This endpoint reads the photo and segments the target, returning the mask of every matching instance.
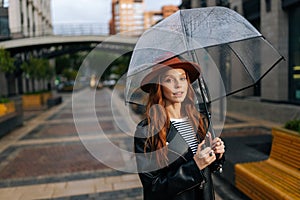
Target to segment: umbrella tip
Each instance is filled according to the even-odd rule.
[[[286,59],[283,55],[282,58],[285,62],[286,60]]]

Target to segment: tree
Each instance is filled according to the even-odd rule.
[[[16,68],[14,64],[15,59],[11,57],[10,53],[4,49],[2,48],[0,48],[0,70],[5,73],[8,74],[13,74]]]
[[[74,54],[69,54],[63,55],[57,58],[56,57],[55,64],[55,70],[57,74],[62,74],[65,69],[69,69],[70,68],[75,70],[78,71],[86,55],[86,54],[82,52],[83,53],[78,52]]]
[[[72,69],[64,69],[62,73],[63,76],[69,81],[75,80],[78,72],[76,70]]]
[[[54,73],[54,71],[51,67],[48,60],[38,58],[30,57],[30,58],[27,62],[23,62],[21,66],[21,68],[25,74],[26,78],[32,80],[33,91],[35,91],[34,82],[34,80],[49,80],[53,77]],[[44,89],[47,86],[43,85]]]
[[[9,96],[10,86],[9,82],[12,81],[14,72],[15,72],[16,68],[14,64],[15,60],[15,59],[11,57],[10,53],[3,48],[0,48],[0,72],[1,70],[4,74],[5,72],[5,76],[7,84],[7,91]]]

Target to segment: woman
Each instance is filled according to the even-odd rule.
[[[177,56],[153,67],[152,71],[141,81],[141,89],[149,94],[149,97],[146,109],[146,119],[139,123],[136,130],[134,144],[139,175],[143,186],[144,196],[144,200],[156,200],[160,199],[169,200],[186,199],[190,200],[199,199],[214,199],[214,193],[211,172],[219,170],[223,163],[225,148],[223,141],[217,137],[211,140],[211,147],[205,147],[205,137],[211,138],[206,132],[204,123],[200,114],[195,107],[194,102],[194,93],[191,85],[199,76],[199,66],[191,63],[182,61]]]

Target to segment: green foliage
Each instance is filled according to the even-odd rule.
[[[129,64],[131,57],[131,52],[126,54],[125,54],[119,57],[116,57],[114,60],[104,72],[101,78],[103,80],[104,80],[110,77],[111,74],[114,74],[119,76],[120,77],[125,73],[127,72]]]
[[[114,67],[111,71],[111,72],[119,75],[120,76],[124,74],[128,69],[129,64],[131,56],[131,54],[126,54],[128,55],[123,55],[116,60],[115,60],[113,64],[118,67]]]
[[[12,74],[15,70],[16,68],[14,64],[15,59],[11,57],[10,53],[4,49],[2,48],[0,48],[0,71],[5,72],[3,73],[8,73]]]
[[[35,58],[31,57],[28,62],[23,62],[21,66],[21,68],[26,75],[30,78],[39,79],[37,80],[45,79],[49,80],[50,79],[54,76],[54,71],[52,67],[50,65],[48,60],[44,59]]]
[[[24,93],[23,95],[29,95],[42,94],[50,91],[46,90],[40,90],[38,91],[32,91]]]
[[[64,69],[62,73],[62,74],[68,81],[73,80],[75,80],[78,72],[76,70],[72,69]]]
[[[7,98],[3,97],[1,98],[0,99],[0,103],[7,103],[11,101]]]
[[[26,75],[27,77],[32,78],[36,78],[36,58],[30,57],[31,58],[27,61],[22,63],[21,68]]]
[[[287,121],[284,126],[286,129],[292,130],[297,132],[300,133],[300,119],[296,119],[288,121]]]
[[[55,59],[55,70],[57,74],[62,74],[65,69],[69,69],[70,68],[75,70],[78,71],[83,61],[85,56],[87,56],[83,53],[82,53],[78,52],[80,53],[70,54],[64,55],[59,57]]]

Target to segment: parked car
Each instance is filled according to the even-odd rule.
[[[112,79],[110,80],[104,80],[103,82],[103,86],[108,87],[112,87],[116,84],[116,80]]]
[[[74,88],[75,81],[65,81],[67,82],[62,82],[58,85],[57,90],[60,92],[72,92]]]

